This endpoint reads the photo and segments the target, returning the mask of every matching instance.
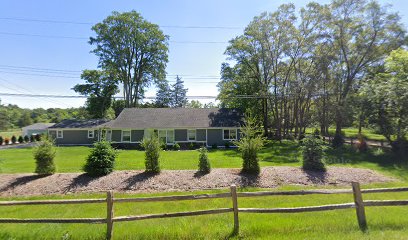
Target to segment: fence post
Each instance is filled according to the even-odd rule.
[[[108,191],[107,194],[107,220],[106,218],[107,226],[106,240],[111,240],[113,235],[113,217],[114,213],[113,208],[113,193],[112,191]]]
[[[230,190],[231,190],[231,194],[233,206],[234,220],[234,233],[237,234],[238,234],[239,230],[239,226],[238,209],[238,202],[237,198],[236,185],[231,185]]]
[[[353,193],[356,210],[357,217],[358,223],[360,228],[363,232],[367,230],[367,224],[365,212],[364,205],[360,188],[360,184],[357,182],[352,182]]]

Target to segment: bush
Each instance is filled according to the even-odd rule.
[[[54,162],[55,153],[56,153],[54,145],[55,144],[51,141],[46,139],[46,140],[38,144],[36,148],[34,150],[34,157],[36,161],[36,166],[35,173],[43,175],[47,175],[55,173],[56,169]]]
[[[35,139],[34,135],[31,135],[30,138],[30,142],[35,142]]]
[[[260,168],[257,155],[258,151],[263,147],[264,143],[264,138],[261,137],[262,130],[255,126],[256,120],[251,118],[247,116],[245,125],[241,129],[242,136],[240,140],[235,143],[240,151],[243,161],[243,165],[242,172],[246,173],[259,174],[260,172]]]
[[[112,172],[114,168],[115,161],[117,154],[116,150],[111,146],[110,142],[105,140],[101,140],[103,141],[95,142],[91,151],[86,160],[86,164],[84,165],[83,169],[88,175],[93,176],[103,176],[108,174]]]
[[[35,137],[36,142],[37,141],[41,141],[42,137],[42,134],[36,134]]]
[[[18,141],[19,143],[23,143],[24,141],[23,137],[21,136],[19,136]]]
[[[189,150],[193,150],[195,147],[194,143],[192,141],[190,144],[189,142],[188,148]]]
[[[160,171],[160,166],[159,159],[160,155],[161,147],[160,139],[158,138],[157,134],[151,134],[153,135],[149,138],[144,138],[142,142],[142,146],[144,147],[145,151],[145,162],[146,172],[153,173],[159,173]]]
[[[325,171],[326,169],[323,161],[322,161],[324,150],[324,143],[321,139],[317,138],[314,136],[308,136],[303,139],[302,142],[303,165],[303,170],[321,171]]]
[[[218,148],[217,144],[214,144],[210,147],[213,149],[217,149]]]
[[[226,149],[229,149],[231,145],[231,143],[229,142],[225,142],[225,145],[224,145]]]
[[[28,136],[26,136],[28,135],[24,136],[24,142],[26,142],[26,143],[30,141],[28,140],[30,140]]]
[[[14,134],[11,138],[12,145],[13,143],[14,145],[17,141],[16,135],[15,137]]]
[[[344,136],[341,134],[336,133],[332,141],[332,145],[335,149],[336,148],[343,146],[344,142]]]
[[[4,140],[2,136],[0,136],[0,145],[3,145]]]
[[[173,145],[173,149],[176,151],[180,150],[180,145],[177,143],[176,143]]]
[[[5,141],[5,145],[8,145],[10,143],[10,139],[9,138],[5,138],[4,143]]]
[[[199,158],[199,172],[204,173],[210,173],[211,169],[210,163],[208,157],[208,152],[206,148],[205,147],[201,147],[199,150],[200,153]]]
[[[320,139],[321,138],[320,131],[316,128],[315,127],[313,134],[314,137]]]
[[[361,134],[359,134],[357,138],[358,139],[356,145],[357,150],[360,152],[366,152],[368,149],[368,145],[366,141],[364,136]]]

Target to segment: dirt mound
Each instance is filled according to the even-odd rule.
[[[44,177],[41,177],[34,174],[0,174],[0,196],[44,195],[51,194],[60,194],[90,192],[101,192],[111,190],[118,192],[128,192],[132,193],[149,192],[178,191],[189,191],[203,189],[225,188],[233,184],[242,187],[249,187],[272,188],[281,185],[349,185],[352,181],[357,181],[363,184],[394,181],[394,179],[382,175],[372,170],[366,169],[338,167],[329,167],[326,173],[304,171],[300,168],[296,167],[264,167],[258,177],[251,175],[241,174],[239,169],[213,169],[211,173],[206,175],[202,175],[193,170],[166,170],[157,175],[148,174],[142,171],[116,171],[106,176],[98,178],[93,178],[81,173],[62,173]]]

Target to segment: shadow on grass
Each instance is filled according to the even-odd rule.
[[[9,190],[19,186],[24,185],[32,181],[34,181],[38,179],[44,178],[50,175],[28,175],[30,176],[26,176],[18,177],[13,181],[7,185],[0,189],[0,192]]]
[[[123,182],[127,183],[126,184],[126,187],[122,188],[125,190],[131,190],[133,186],[139,183],[144,182],[152,178],[159,174],[158,173],[144,172],[143,172],[135,175],[131,176]]]

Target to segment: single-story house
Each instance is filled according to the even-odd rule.
[[[46,134],[48,130],[48,128],[56,124],[54,123],[36,123],[31,125],[23,127],[22,130],[22,136],[28,136],[40,134]]]
[[[214,108],[210,109],[188,108],[125,108],[116,119],[108,122],[107,120],[90,120],[84,121],[66,120],[49,128],[49,132],[50,136],[54,137],[57,145],[88,145],[99,140],[103,137],[114,144],[126,147],[138,146],[145,137],[149,137],[152,133],[156,132],[163,142],[168,145],[172,145],[176,143],[183,144],[195,143],[204,145],[209,147],[215,145],[224,147],[226,143],[239,139],[240,135],[240,127],[243,122],[243,115],[239,111],[232,109],[224,109]]]

